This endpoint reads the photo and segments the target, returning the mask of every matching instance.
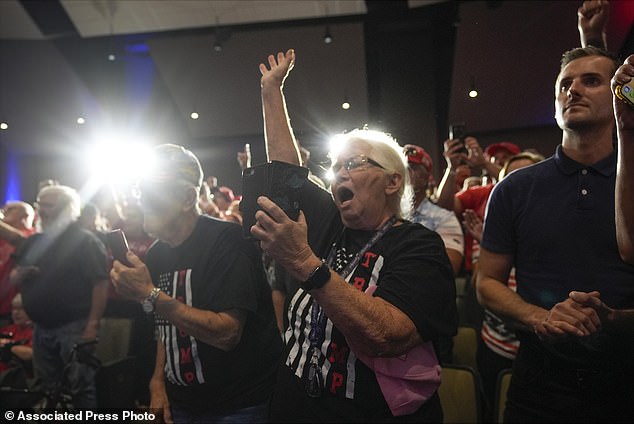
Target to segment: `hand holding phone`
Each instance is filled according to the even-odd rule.
[[[630,107],[634,107],[634,78],[627,83],[622,85],[616,85],[614,92],[616,96],[630,106]]]
[[[300,209],[299,198],[301,189],[307,181],[308,169],[303,167],[276,161],[266,163],[243,170],[242,185],[243,196],[239,207],[243,218],[243,234],[245,238],[253,239],[249,229],[256,223],[255,214],[260,208],[256,201],[259,196],[266,196],[279,206],[291,219],[297,220]]]
[[[110,248],[113,258],[117,260],[128,267],[132,267],[132,265],[127,259],[126,253],[129,251],[127,240],[123,231],[119,229],[111,231],[107,234],[108,247]]]
[[[454,140],[460,140],[462,147],[456,153],[462,153],[466,155],[468,154],[467,148],[465,146],[466,131],[466,127],[464,123],[456,123],[449,125],[449,139]]]

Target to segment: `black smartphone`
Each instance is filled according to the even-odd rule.
[[[116,229],[107,233],[107,238],[108,246],[112,254],[113,258],[117,260],[126,266],[131,267],[132,265],[127,259],[126,254],[129,250],[127,240],[124,233],[121,229]]]
[[[253,239],[250,230],[255,223],[255,213],[261,209],[257,203],[257,197],[266,196],[279,206],[291,219],[297,220],[301,206],[299,200],[301,188],[307,183],[308,169],[306,168],[282,162],[273,161],[244,169],[242,176],[242,199],[240,203],[240,210],[243,220],[243,234],[245,238]]]
[[[453,140],[456,139],[461,141],[462,147],[458,151],[459,153],[468,154],[468,152],[465,146],[466,131],[466,127],[465,123],[455,123],[449,125],[449,139]]]

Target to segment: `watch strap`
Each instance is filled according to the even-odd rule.
[[[154,287],[148,296],[144,299],[142,303],[144,306],[144,310],[149,313],[155,312],[154,311],[156,307],[156,303],[161,291],[159,287]]]
[[[331,274],[330,268],[326,262],[322,260],[322,263],[312,271],[308,278],[300,285],[304,290],[309,291],[313,289],[317,289],[322,287],[330,280]]]

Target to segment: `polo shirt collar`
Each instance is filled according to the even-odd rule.
[[[562,145],[561,144],[557,146],[555,154],[555,162],[562,173],[570,175],[584,169],[590,168],[605,176],[609,176],[615,173],[616,169],[616,150],[613,150],[608,156],[589,166],[583,164],[575,161],[563,153]]]

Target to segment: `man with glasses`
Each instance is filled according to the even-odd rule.
[[[272,388],[281,346],[272,308],[271,295],[259,254],[255,246],[242,237],[241,226],[202,215],[198,207],[198,195],[202,182],[202,170],[196,155],[181,146],[166,144],[155,148],[155,170],[141,182],[140,189],[145,231],[159,239],[148,251],[145,265],[132,253],[126,254],[131,268],[115,260],[111,275],[118,293],[128,299],[140,302],[147,313],[154,313],[159,336],[155,369],[150,385],[151,408],[160,412],[165,422],[263,422],[268,416],[267,404]]]
[[[20,285],[24,308],[34,324],[33,349],[33,362],[35,377],[41,381],[43,391],[56,389],[62,378],[62,371],[68,363],[74,345],[81,341],[92,341],[97,338],[101,319],[106,305],[108,281],[105,246],[93,234],[81,228],[76,221],[80,212],[80,201],[78,193],[72,188],[61,185],[42,187],[37,198],[38,214],[42,231],[26,239],[16,251],[16,268],[12,271],[11,278],[13,282]],[[96,369],[75,359],[70,365],[67,378],[73,397],[73,406],[77,408],[93,408],[97,407],[95,380]]]

